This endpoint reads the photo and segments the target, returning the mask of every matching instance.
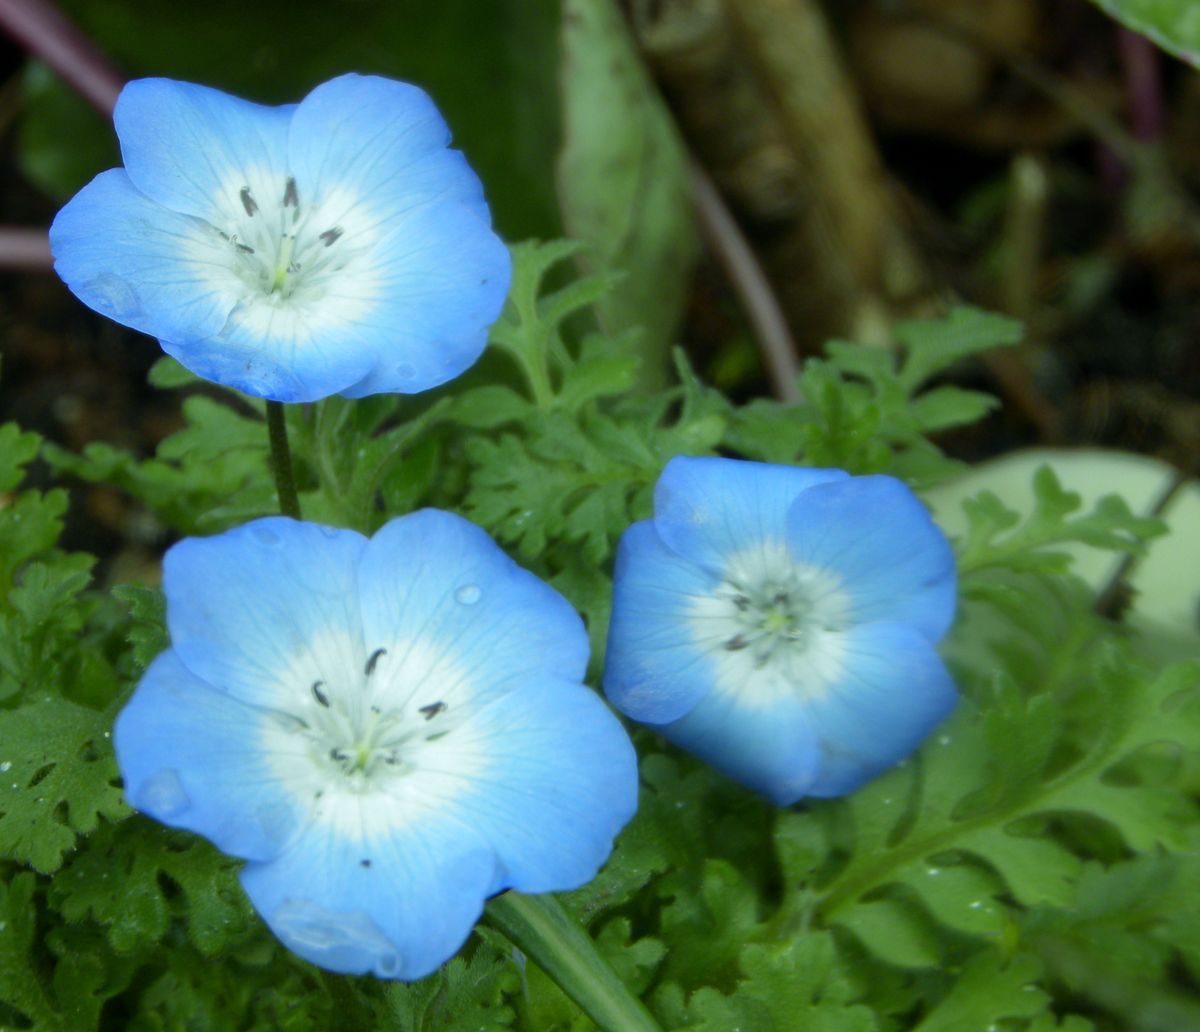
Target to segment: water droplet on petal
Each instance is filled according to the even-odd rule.
[[[398,379],[405,380],[411,379],[415,376],[416,372],[415,368],[409,364],[402,364],[396,367],[395,373]]]
[[[0,764],[0,773],[9,771],[12,767],[12,761],[5,761]]]
[[[477,585],[472,584],[462,586],[456,591],[455,596],[456,601],[464,605],[473,605],[478,602],[481,596],[481,590]]]
[[[319,530],[326,538],[333,539],[338,536],[339,532],[336,528],[320,525]]]
[[[137,314],[141,307],[137,292],[129,283],[114,274],[105,272],[85,283],[81,290],[81,295],[87,298],[90,305],[103,314],[120,322]]]
[[[290,948],[307,959],[343,968],[369,969],[385,977],[394,977],[400,973],[401,963],[395,947],[370,916],[362,911],[334,912],[308,900],[291,898],[277,907],[269,920],[276,932]]]
[[[277,546],[280,542],[278,534],[273,530],[267,527],[256,525],[251,528],[251,533],[255,540],[261,544],[269,546]]]
[[[175,816],[192,804],[174,770],[163,770],[144,784],[135,802],[136,807],[160,819]]]

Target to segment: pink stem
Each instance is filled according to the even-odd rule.
[[[1117,31],[1118,48],[1123,69],[1131,128],[1136,138],[1142,141],[1154,141],[1162,136],[1165,126],[1165,119],[1159,56],[1157,49],[1146,37],[1120,26]]]
[[[0,268],[18,270],[49,271],[53,263],[47,232],[43,229],[35,229],[0,226]]]
[[[0,0],[0,27],[24,47],[43,61],[105,117],[111,117],[117,96],[125,82],[125,78],[100,50],[49,0]]]

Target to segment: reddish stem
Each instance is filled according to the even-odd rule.
[[[100,50],[49,0],[0,0],[0,27],[24,47],[39,58],[105,117],[111,117],[117,96],[125,82],[125,78]]]

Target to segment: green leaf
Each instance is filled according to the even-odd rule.
[[[7,884],[0,878],[0,1021],[5,1019],[5,1006],[16,1010],[23,1020],[32,1023],[33,1028],[50,1030],[62,1028],[47,990],[33,966],[30,954],[37,930],[37,912],[34,902],[36,880],[30,872],[15,874]]]
[[[144,670],[157,655],[168,647],[169,641],[165,625],[166,613],[165,598],[161,590],[138,585],[118,585],[112,589],[113,596],[129,606],[130,624],[127,633],[134,661],[139,670]]]
[[[953,307],[943,320],[912,320],[899,323],[893,329],[893,336],[907,351],[898,376],[901,387],[909,394],[933,376],[965,358],[1002,346],[1011,346],[1020,342],[1024,335],[1023,324],[1008,317],[965,306]]]
[[[980,1030],[996,1027],[1002,1019],[1032,1017],[1044,1011],[1049,999],[1036,983],[1041,967],[1033,958],[1023,955],[1007,958],[993,950],[974,955],[958,975],[946,997],[915,1027],[914,1032],[962,1032],[967,1029]]]
[[[1049,547],[1076,542],[1099,548],[1139,555],[1144,553],[1145,543],[1167,530],[1160,520],[1134,515],[1120,496],[1108,494],[1097,501],[1091,512],[1071,517],[1082,505],[1079,494],[1063,489],[1051,466],[1042,466],[1034,476],[1035,508],[1024,522],[988,490],[962,503],[969,522],[966,538],[959,550],[959,569],[964,578],[987,567],[1005,567],[1011,570],[1067,570],[1071,561],[1068,553]]]
[[[213,955],[245,936],[253,921],[251,910],[235,876],[242,862],[224,855],[200,838],[141,820],[102,826],[66,864],[50,896],[67,921],[79,921],[89,917],[104,927],[112,947],[120,953],[146,949],[161,942],[173,918],[185,922],[190,938],[203,955]]]
[[[646,384],[662,383],[698,247],[691,201],[686,154],[671,117],[642,64],[622,14],[613,0],[567,0],[563,10],[561,90],[565,139],[558,167],[559,194],[568,233],[590,244],[584,262],[602,270],[625,273],[618,284],[597,302],[601,325],[610,337],[637,328],[644,330],[642,376]]]
[[[119,776],[110,743],[111,716],[58,698],[48,696],[11,710],[0,710],[0,856],[27,864],[44,873],[56,871],[79,837],[95,830],[101,817],[117,822],[130,813],[118,784]]]
[[[1160,47],[1196,67],[1200,67],[1200,10],[1189,0],[1092,0],[1102,9],[1132,30],[1146,36]]]

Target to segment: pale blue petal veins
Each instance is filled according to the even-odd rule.
[[[712,687],[716,673],[714,661],[699,645],[692,615],[698,601],[712,594],[718,579],[663,544],[651,520],[629,526],[619,542],[615,568],[612,616],[609,629],[604,678],[604,691],[617,708],[634,719],[659,725],[682,717]]]
[[[885,476],[866,476],[812,487],[799,495],[786,513],[788,545],[796,561],[827,571],[838,577],[846,597],[845,617],[852,625],[874,621],[893,621],[917,627],[930,641],[940,640],[954,619],[956,594],[955,560],[950,544],[917,498],[901,481]]]
[[[443,773],[450,778],[462,767],[462,755],[476,756],[469,784],[452,801],[457,811],[495,849],[499,863],[491,893],[512,887],[526,893],[575,889],[594,877],[610,853],[616,833],[632,818],[637,806],[637,756],[621,724],[594,692],[578,683],[547,677],[526,682],[519,689],[472,710],[444,741],[453,741],[453,752],[446,750]],[[437,771],[439,762],[432,752],[426,766]]]
[[[243,704],[196,677],[182,664],[173,650],[167,650],[152,663],[115,723],[114,745],[124,782],[126,796],[132,806],[163,823],[202,834],[229,855],[254,860],[271,860],[282,852],[306,818],[271,767],[259,741],[263,721],[273,719],[271,714]]]
[[[373,974],[381,978],[414,980],[432,972],[460,948],[482,911],[483,902],[495,877],[495,855],[474,830],[438,800],[423,810],[382,822],[367,806],[361,820],[348,826],[313,823],[283,855],[269,863],[248,863],[240,877],[253,905],[281,941],[298,955],[329,970],[350,974]]]
[[[388,216],[434,199],[460,202],[472,208],[485,222],[489,217],[478,178],[461,157],[446,150],[451,132],[429,96],[416,85],[374,76],[346,74],[315,87],[298,106],[293,117],[288,140],[289,167],[312,200],[339,220],[346,211],[338,208],[338,196],[384,211]]]
[[[418,680],[432,701],[444,701],[454,711],[459,704],[479,704],[484,696],[521,689],[529,679],[546,674],[581,681],[587,665],[590,644],[578,614],[560,594],[507,557],[481,528],[454,514],[428,508],[393,520],[375,534],[360,558],[358,575],[364,637],[368,649],[388,648],[388,655],[380,662],[377,677],[395,685],[395,692]]]
[[[228,267],[226,243],[208,226],[197,219],[170,210],[149,199],[134,187],[125,171],[116,168],[99,174],[60,211],[52,224],[49,236],[57,273],[76,296],[88,306],[119,323],[160,338],[189,340],[219,331],[238,301],[241,288]]]
[[[332,288],[332,307],[346,316],[342,328],[330,324],[328,332],[333,339],[354,339],[374,356],[375,364],[366,376],[340,393],[355,398],[385,391],[408,393],[431,389],[461,374],[477,360],[487,345],[489,328],[503,309],[511,278],[511,253],[475,210],[459,204],[433,203],[396,214],[365,233],[376,232],[369,265],[356,278],[340,281]]]
[[[813,469],[756,463],[720,458],[680,456],[668,462],[655,488],[655,524],[662,540],[677,553],[699,563],[715,573],[722,574],[728,556],[758,542],[770,545],[785,540],[787,510],[801,492],[815,485],[846,480],[849,474],[836,469]]]
[[[848,793],[910,755],[925,737],[952,711],[958,699],[954,683],[934,648],[921,632],[906,625],[875,623],[852,629],[840,636],[840,673],[828,680],[822,693],[808,699],[808,713],[821,755],[820,775],[808,792],[815,796],[835,796]]]
[[[709,691],[684,717],[672,723],[653,727],[666,738],[734,779],[755,790],[777,805],[788,805],[808,794],[819,776],[822,759],[803,698],[797,693],[782,693],[766,700],[750,693],[740,692],[736,684]]]
[[[379,342],[385,338],[380,327],[366,328],[348,313],[358,311],[357,300],[347,309],[340,298],[327,296],[323,301],[281,304],[269,296],[246,292],[230,313],[227,321],[214,335],[199,339],[160,340],[164,350],[197,375],[259,397],[290,403],[316,401],[358,382],[379,362]]]
[[[253,103],[204,86],[162,78],[149,78],[128,82],[119,96],[113,117],[126,169],[135,187],[152,199],[175,210],[223,225],[229,214],[243,209],[242,189],[248,189],[259,204],[282,195],[287,175],[287,135],[295,105],[271,107]]]
[[[191,672],[219,689],[251,704],[292,709],[309,699],[312,682],[323,679],[329,692],[350,691],[360,675],[365,658],[357,593],[357,564],[367,544],[360,534],[277,517],[257,520],[210,539],[187,538],[169,549],[164,558],[164,588],[167,600],[167,621],[174,651]]]

